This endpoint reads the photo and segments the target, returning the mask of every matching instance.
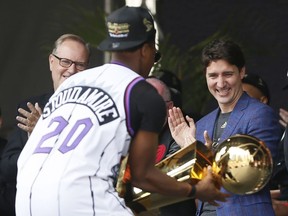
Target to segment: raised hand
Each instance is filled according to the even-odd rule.
[[[196,129],[195,124],[193,119],[188,116],[186,116],[186,121],[180,108],[178,107],[174,107],[171,109],[169,109],[169,112],[168,123],[171,133],[172,136],[178,145],[182,148],[195,142],[197,140],[195,139]]]
[[[32,132],[36,124],[42,113],[42,110],[37,102],[35,105],[35,107],[32,103],[28,102],[27,105],[30,111],[27,111],[22,108],[19,108],[18,111],[22,116],[17,116],[16,118],[19,122],[17,125],[19,128],[27,132],[29,137]]]

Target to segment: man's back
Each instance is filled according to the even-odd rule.
[[[22,214],[30,211],[27,207],[25,200],[32,203],[31,210],[34,215],[41,215],[45,212],[50,215],[60,213],[66,215],[81,215],[81,213],[76,213],[75,209],[91,212],[115,208],[121,202],[113,186],[121,156],[127,154],[131,137],[127,132],[125,109],[124,105],[129,99],[129,91],[125,93],[127,86],[135,79],[130,88],[142,78],[130,70],[118,65],[107,64],[101,67],[89,70],[74,77],[64,82],[51,98],[43,111],[43,117],[38,123],[20,156],[18,163],[19,180],[16,204],[18,212]],[[123,210],[126,214],[130,211],[122,207],[118,211],[119,216]],[[56,200],[53,205],[46,205],[52,200]],[[37,148],[32,143],[38,143]],[[111,208],[103,207],[108,204]],[[80,84],[72,86],[76,82]],[[99,196],[104,199],[98,200]],[[121,72],[121,77],[117,76]],[[69,207],[73,205],[73,210]],[[48,211],[43,211],[46,207]],[[49,178],[49,184],[46,183]]]

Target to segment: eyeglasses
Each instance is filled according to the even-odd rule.
[[[59,60],[59,64],[63,67],[65,68],[69,68],[72,64],[75,64],[76,69],[78,69],[80,71],[85,70],[87,66],[87,63],[81,62],[76,62],[69,59],[63,58],[61,58],[57,56],[54,54],[52,54],[53,56]]]
[[[154,62],[157,63],[161,58],[161,53],[158,51],[156,51],[154,58]]]

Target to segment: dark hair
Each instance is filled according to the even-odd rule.
[[[228,40],[216,39],[208,44],[203,50],[202,53],[202,62],[204,67],[204,71],[206,71],[206,69],[210,64],[213,61],[220,60],[224,60],[228,62],[229,64],[237,66],[239,70],[240,69],[243,68],[245,64],[245,60],[244,55],[239,45],[234,42],[230,40]]]
[[[270,93],[269,88],[267,84],[259,75],[252,73],[246,73],[244,76],[243,80],[242,78],[242,83],[250,84],[251,85],[255,87],[261,91],[263,95],[267,97],[267,104],[269,104],[270,100]]]

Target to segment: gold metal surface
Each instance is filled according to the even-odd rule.
[[[155,165],[157,167],[168,175],[182,182],[184,181],[195,184],[205,176],[205,169],[208,165],[212,165],[212,171],[221,181],[222,186],[228,191],[235,194],[251,194],[259,191],[265,186],[271,177],[273,164],[271,155],[269,150],[263,142],[254,137],[246,135],[236,135],[230,137],[219,145],[214,153],[210,150],[202,143],[197,141],[182,149]],[[126,204],[136,213],[143,211],[148,211],[185,200],[192,198],[169,197],[154,193],[149,193],[128,185],[126,177],[124,184],[122,180],[121,188],[118,188],[119,194],[126,197]],[[126,165],[122,166],[120,173],[127,173]],[[129,197],[127,200],[127,194]]]
[[[188,182],[192,184],[196,184],[200,180],[203,178],[205,166],[206,167],[213,164],[213,153],[202,143],[197,141],[181,149],[165,159],[155,165],[157,167],[168,175],[182,182]],[[131,200],[128,197],[127,205],[136,213],[143,211],[149,211],[171,204],[172,204],[192,198],[186,197],[171,197],[165,196],[155,193],[151,193],[143,191],[138,188],[132,187],[132,192],[131,190],[129,196]],[[127,183],[126,185],[126,189],[121,189],[122,193],[124,191],[128,192]],[[122,183],[122,187],[126,183]],[[127,196],[127,192],[125,195]]]
[[[256,138],[251,136],[243,135],[236,135],[229,138],[220,144],[219,145],[215,153],[215,162],[221,171],[218,173],[221,178],[222,184],[225,189],[230,192],[241,195],[246,194],[251,194],[257,192],[263,188],[268,182],[271,176],[273,164],[271,155],[269,150],[263,142]]]

